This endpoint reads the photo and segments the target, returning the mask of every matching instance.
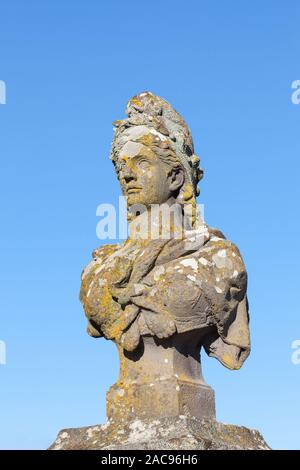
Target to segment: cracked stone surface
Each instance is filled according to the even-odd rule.
[[[124,423],[115,423],[109,420],[105,425],[100,425],[62,430],[55,441],[51,446],[49,450],[172,450],[266,450],[270,449],[259,432],[243,427],[220,423],[214,420],[191,418],[184,416],[166,418],[142,420],[138,419]]]

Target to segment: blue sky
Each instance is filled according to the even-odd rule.
[[[199,203],[205,203],[206,222],[219,228],[240,247],[248,270],[252,342],[252,354],[241,371],[233,372],[221,367],[217,361],[203,357],[204,376],[216,393],[218,420],[259,429],[273,448],[300,448],[299,421],[300,366],[291,362],[291,342],[300,338],[299,264],[299,209],[300,105],[291,104],[291,82],[300,78],[299,47],[299,1],[269,0],[169,1],[136,1],[54,0],[46,2],[9,0],[0,3],[0,79],[6,82],[8,103],[0,106],[0,185],[1,189],[0,276],[0,339],[6,343],[7,365],[0,365],[0,449],[47,448],[60,429],[105,422],[105,392],[118,376],[118,359],[114,345],[104,340],[94,340],[85,333],[86,323],[78,297],[81,270],[90,259],[91,250],[103,243],[96,238],[96,207],[102,202],[117,204],[120,192],[108,154],[112,137],[112,121],[123,117],[126,100],[140,91],[149,90],[169,100],[189,123],[204,172]]]

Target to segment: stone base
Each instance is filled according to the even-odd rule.
[[[190,418],[183,416],[156,419],[134,420],[130,422],[119,424],[109,421],[105,424],[80,428],[66,429],[61,431],[49,450],[178,450],[266,450],[270,449],[259,432],[243,427],[219,423],[214,420],[206,419]]]
[[[116,384],[112,385],[107,393],[106,407],[107,416],[110,421],[118,422],[125,421],[157,419],[176,417],[183,415],[188,417],[215,419],[215,398],[213,389],[206,384],[202,375],[200,358],[201,332],[195,331],[174,335],[170,338],[160,339],[150,336],[144,336],[137,349],[132,352],[125,351],[122,347],[118,347],[120,359],[120,375]]]
[[[115,422],[139,420],[159,419],[169,417],[174,417],[182,415],[199,419],[207,418],[211,419],[215,419],[215,400],[213,388],[205,384],[201,384],[185,382],[174,377],[149,384],[134,384],[128,387],[120,387],[114,384],[107,393],[107,418]]]

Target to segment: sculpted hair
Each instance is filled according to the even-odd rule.
[[[150,92],[143,92],[130,99],[127,105],[126,112],[128,117],[122,120],[118,120],[114,122],[115,130],[115,135],[112,143],[111,158],[115,166],[118,175],[119,172],[118,163],[118,155],[123,145],[128,141],[139,142],[150,148],[156,155],[173,168],[182,168],[185,176],[185,181],[177,197],[178,202],[182,205],[184,213],[189,221],[189,225],[194,229],[197,223],[197,211],[196,198],[199,194],[198,184],[203,176],[203,170],[199,167],[200,160],[198,156],[194,154],[194,149],[192,137],[189,128],[183,119],[171,105],[165,100],[157,96]]]

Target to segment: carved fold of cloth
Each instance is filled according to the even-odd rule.
[[[202,224],[198,229],[188,232],[184,239],[156,240],[129,240],[119,245],[105,245],[94,251],[93,260],[83,271],[80,296],[88,321],[88,334],[96,337],[103,336],[116,342],[130,352],[138,346],[141,336],[149,334],[161,338],[196,329],[204,329],[208,332],[202,344],[208,355],[217,358],[226,368],[239,369],[249,354],[250,348],[248,306],[246,294],[247,284],[247,275],[243,261],[237,247],[223,236],[221,232]]]

